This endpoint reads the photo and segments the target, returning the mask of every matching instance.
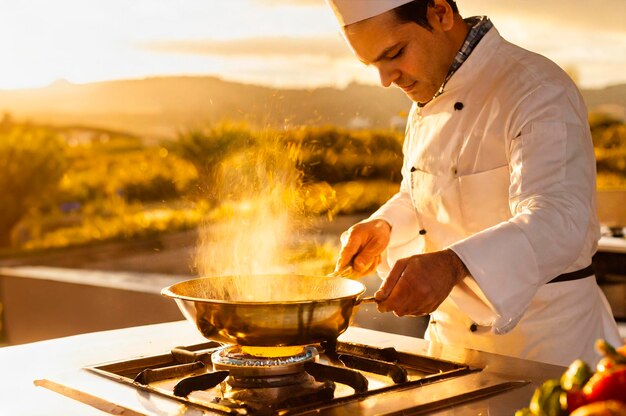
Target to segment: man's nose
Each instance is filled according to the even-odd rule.
[[[384,87],[389,87],[395,81],[401,77],[401,73],[398,69],[391,66],[391,65],[382,64],[377,67],[379,74],[381,85]]]

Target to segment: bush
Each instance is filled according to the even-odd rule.
[[[597,188],[599,191],[614,190],[622,190],[626,189],[626,175],[621,175],[613,173],[600,171],[597,175]]]
[[[322,181],[332,184],[340,182],[363,179],[378,179],[397,182],[401,180],[402,152],[402,134],[392,131],[351,131],[333,127],[317,128],[308,127],[286,132],[286,140],[301,150],[300,165],[307,181],[312,182]]]
[[[596,141],[595,133],[601,132],[607,128],[616,125],[622,124],[622,122],[616,118],[610,115],[600,112],[591,112],[588,117],[589,124],[591,131],[594,136],[594,145],[597,146],[601,145],[601,142]]]
[[[173,199],[180,196],[174,183],[171,179],[159,174],[146,180],[127,183],[121,187],[121,192],[127,201],[142,201],[146,202],[153,201],[163,201]]]
[[[603,175],[610,174],[614,176],[621,177],[626,181],[626,124],[620,123],[611,123],[602,128],[597,128],[591,131],[593,136],[598,173]]]
[[[602,113],[590,113],[589,120],[594,147],[597,165],[597,188],[600,190],[619,189],[626,189],[626,124],[613,116]]]
[[[0,192],[2,199],[0,206],[0,247],[5,247],[11,245],[11,234],[13,229],[26,214],[45,204],[54,194],[57,190],[57,186],[67,167],[67,148],[65,144],[57,135],[46,129],[23,126],[13,126],[9,129],[0,131]]]
[[[104,152],[75,151],[71,167],[61,184],[63,195],[63,202],[77,202],[83,204],[87,202],[121,195],[128,202],[139,202],[164,201],[177,198],[187,193],[197,180],[197,173],[191,164],[162,148],[135,148],[123,155]]]
[[[127,204],[122,200],[113,198],[108,200],[91,203],[85,207],[81,220],[67,226],[54,229],[48,224],[49,230],[42,232],[35,230],[33,238],[23,244],[23,249],[40,249],[88,244],[96,241],[119,240],[126,240],[151,237],[165,232],[190,229],[198,226],[202,218],[206,213],[206,206],[154,207],[150,208],[137,204]]]

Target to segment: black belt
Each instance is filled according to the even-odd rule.
[[[572,272],[562,274],[554,278],[547,283],[563,282],[577,280],[585,278],[595,274],[593,263],[585,268]]]

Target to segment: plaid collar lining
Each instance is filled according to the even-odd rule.
[[[463,20],[471,27],[460,50],[458,51],[445,79],[443,84],[434,96],[433,99],[442,94],[446,85],[449,80],[465,61],[484,36],[493,26],[493,24],[487,16],[474,16]],[[424,103],[420,106],[423,106],[427,103]]]
[[[493,24],[487,16],[475,16],[464,20],[471,28],[460,50],[458,51],[446,77],[444,85],[465,61],[484,36],[493,26]]]

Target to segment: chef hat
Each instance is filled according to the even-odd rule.
[[[408,3],[413,0],[327,0],[341,26],[346,26],[381,14],[404,4]]]

